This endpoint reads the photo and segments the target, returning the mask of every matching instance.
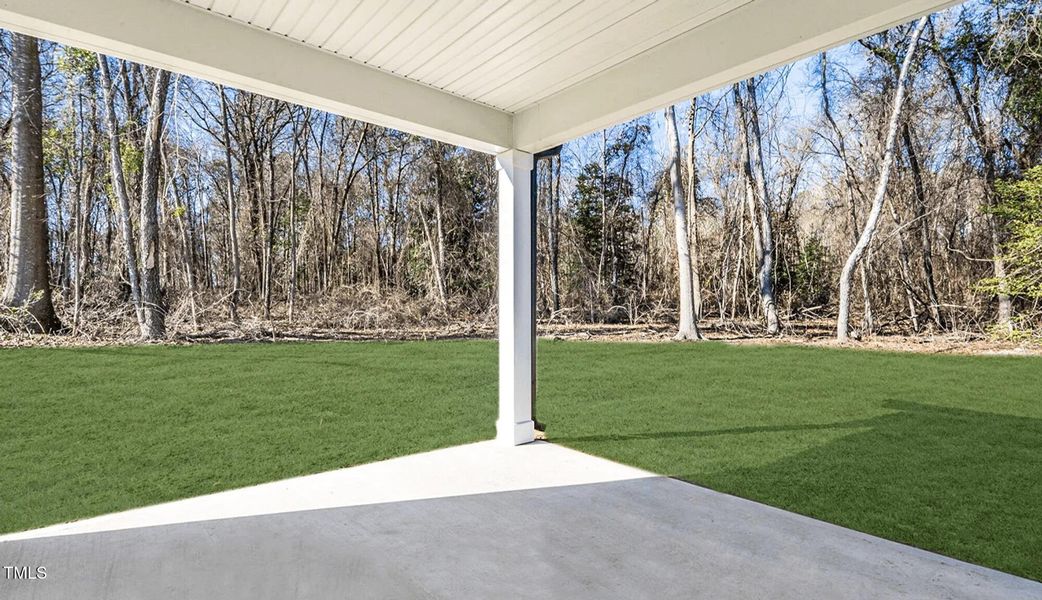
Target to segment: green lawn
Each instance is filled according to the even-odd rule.
[[[244,344],[179,347],[149,346],[89,349],[18,349],[0,351],[0,531],[13,531],[160,502],[490,438],[494,435],[496,380],[495,345],[487,342],[439,343]]]
[[[578,449],[903,542],[1036,579],[1042,578],[1042,361],[1036,358],[905,355],[815,348],[573,342],[541,342],[538,418],[548,423],[552,440]],[[450,342],[269,344],[0,351],[0,532],[14,530],[492,437],[495,414],[495,343],[482,341]]]

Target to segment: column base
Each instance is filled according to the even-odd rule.
[[[496,438],[499,442],[515,446],[529,443],[535,440],[535,423],[531,419],[520,423],[496,421],[497,434]]]

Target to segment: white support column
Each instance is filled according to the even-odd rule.
[[[498,247],[499,415],[497,423],[497,440],[517,446],[533,441],[535,432],[532,411],[534,372],[535,315],[533,309],[534,277],[533,264],[534,224],[531,194],[531,173],[533,166],[533,155],[516,150],[510,150],[497,156],[499,197],[498,216]]]

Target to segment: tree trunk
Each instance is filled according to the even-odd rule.
[[[945,326],[943,317],[940,310],[940,303],[935,285],[929,220],[926,205],[926,195],[920,166],[911,136],[910,126],[906,121],[902,128],[902,139],[912,175],[915,194],[915,218],[917,222],[922,255],[922,269],[931,318],[938,329],[943,330]]]
[[[691,251],[687,233],[688,227],[686,209],[686,197],[684,192],[681,171],[680,147],[674,108],[670,105],[664,112],[666,131],[670,149],[670,177],[674,208],[674,226],[678,265],[680,304],[680,321],[675,339],[681,340],[698,339],[702,337],[697,325],[694,304]]]
[[[597,277],[597,293],[602,294],[604,290],[604,275],[606,263],[606,254],[608,245],[607,234],[607,129],[602,129],[601,134],[600,191],[600,244]]]
[[[560,273],[559,269],[560,257],[560,176],[561,161],[560,156],[551,157],[550,170],[550,201],[548,237],[550,272],[550,280],[553,312],[555,316],[560,310]]]
[[[437,279],[437,286],[440,303],[444,308],[447,304],[446,255],[444,232],[443,206],[444,200],[443,179],[442,150],[440,145],[436,145],[438,153],[436,166],[436,189],[434,210],[435,224],[435,230],[437,238],[437,260],[434,272]]]
[[[287,312],[288,322],[292,325],[294,318],[295,302],[297,279],[297,236],[296,229],[297,225],[296,208],[298,191],[297,178],[298,164],[300,160],[299,138],[305,132],[303,123],[299,131],[294,125],[293,138],[292,167],[290,175],[291,179],[289,211],[289,246],[287,258],[289,263],[287,278]],[[305,113],[304,120],[308,120],[309,114]]]
[[[221,105],[223,141],[226,162],[225,187],[227,205],[229,250],[231,266],[231,285],[232,289],[229,296],[229,315],[232,321],[239,322],[238,308],[241,280],[240,256],[237,230],[238,214],[233,185],[234,179],[230,134],[229,114],[224,86],[217,86]]]
[[[738,237],[738,243],[735,256],[735,266],[730,293],[730,318],[732,322],[736,320],[737,316],[737,303],[739,282],[742,278],[744,270],[744,261],[746,256],[745,239],[745,228],[746,220],[744,216],[744,208],[746,204],[740,202],[735,205],[736,219],[739,228]],[[751,186],[746,178],[746,186],[747,196],[750,192]]]
[[[131,297],[140,331],[144,333],[145,325],[141,300],[140,283],[138,277],[138,262],[131,218],[130,198],[127,188],[121,152],[122,144],[119,125],[116,117],[113,81],[110,75],[107,56],[100,54],[98,56],[104,102],[110,152],[111,172],[111,183],[116,195],[120,208],[120,226],[124,237],[127,272],[131,293]]]
[[[848,341],[850,293],[850,280],[854,269],[871,242],[882,210],[893,161],[894,147],[904,99],[907,78],[919,39],[929,17],[922,17],[916,24],[903,61],[899,74],[885,141],[877,186],[871,209],[859,239],[843,267],[840,279],[839,315],[837,322],[837,339],[842,342]]]
[[[851,227],[852,242],[856,245],[859,227],[857,213],[857,197],[864,198],[863,190],[859,184],[846,150],[846,146],[843,134],[838,124],[833,117],[831,109],[831,103],[828,86],[827,53],[823,52],[820,56],[820,80],[823,104],[823,112],[825,117],[836,137],[836,148],[843,164]],[[868,331],[872,331],[874,327],[867,261],[861,261],[859,271],[863,302],[863,321]],[[854,197],[857,190],[858,196]]]
[[[689,132],[686,162],[688,176],[687,197],[687,210],[689,227],[693,244],[695,258],[701,256],[701,252],[699,236],[697,204],[699,182],[695,152],[697,97],[691,99],[688,118]],[[692,283],[694,303],[694,317],[696,322],[701,319],[703,302],[698,260],[692,266]]]
[[[761,249],[757,269],[759,293],[768,335],[775,335],[779,333],[780,328],[775,299],[773,274],[775,254],[769,196],[767,192],[765,167],[762,149],[755,81],[751,78],[745,81],[747,107],[743,110],[742,124],[746,131],[750,168],[756,192],[756,214],[754,226],[759,228]]]
[[[84,234],[83,236],[82,193],[84,188],[83,171],[78,171],[73,185],[73,210],[72,219],[74,228],[74,244],[72,266],[73,303],[72,335],[75,335],[78,331],[82,298],[82,275],[84,254],[83,249]]]
[[[871,290],[869,274],[873,256],[872,248],[867,248],[864,260],[860,261],[859,267],[863,301],[864,301],[862,320],[862,330],[868,335],[875,333],[875,326],[874,313],[871,295]]]
[[[9,246],[5,286],[0,301],[1,306],[25,310],[30,319],[26,326],[33,331],[50,332],[58,330],[61,325],[54,311],[51,295],[49,264],[49,241],[43,163],[43,106],[38,39],[12,32],[11,63],[11,153],[12,177]]]
[[[749,132],[745,104],[739,84],[734,84],[732,89],[738,121],[739,153],[740,169],[745,201],[742,205],[742,211],[738,212],[741,225],[740,229],[744,230],[745,218],[743,214],[747,212],[751,230],[754,265],[758,273],[764,259],[764,247],[761,228],[758,222],[754,184],[753,166],[749,143]],[[733,306],[737,299],[738,283],[740,278],[747,283],[743,275],[745,270],[740,268],[736,270],[732,302]],[[741,266],[744,258],[744,243],[742,249],[743,255],[739,257],[738,265]],[[732,318],[736,318],[736,305],[732,310]],[[751,316],[752,309],[748,307]]]
[[[170,72],[157,68],[152,75],[152,85],[149,97],[149,114],[144,142],[140,207],[140,216],[141,296],[144,319],[143,338],[151,340],[160,339],[165,336],[165,317],[166,309],[162,295],[159,241],[158,208],[160,166],[163,126],[167,94],[170,78]]]
[[[437,245],[433,238],[429,224],[429,220],[425,210],[422,208],[418,211],[422,229],[428,248],[431,267],[431,272],[435,294],[440,304],[444,306],[446,302],[445,293],[440,275],[441,268],[437,249]]]
[[[899,250],[898,254],[900,267],[901,278],[909,311],[909,316],[915,333],[920,333],[920,324],[916,304],[916,298],[912,284],[910,251],[904,231],[904,226],[892,202],[888,206],[897,231],[899,242]],[[864,265],[865,261],[860,264]]]
[[[194,237],[190,234],[192,226],[191,215],[192,215],[190,194],[186,194],[183,198],[175,176],[171,177],[174,194],[174,205],[184,211],[176,218],[178,231],[181,241],[181,245],[185,269],[185,281],[187,288],[190,312],[192,325],[195,330],[199,329],[198,315],[196,298],[197,294],[197,278],[195,270],[195,246]]]

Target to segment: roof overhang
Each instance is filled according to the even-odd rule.
[[[589,25],[571,40],[563,26],[567,14],[597,10],[600,0],[549,1],[537,14],[528,0],[491,0],[396,2],[392,0],[240,0],[221,12],[218,0],[0,0],[0,27],[104,53],[493,154],[511,148],[535,152],[749,76],[956,3],[950,0],[671,0],[603,3],[611,21],[584,19]],[[385,37],[369,46],[383,50],[398,43],[397,60],[411,52],[420,66],[404,73],[376,53],[363,63],[361,46],[350,57],[292,35],[288,27],[280,34],[279,23],[300,23],[307,14],[318,15],[319,5],[327,16],[341,10],[346,16],[336,22],[370,41],[378,35]],[[460,34],[418,37],[461,18],[463,8],[470,14],[500,15],[461,23],[470,29]],[[272,15],[264,23],[237,19],[235,14]],[[539,47],[552,44],[552,51],[539,54]]]
[[[545,148],[696,96],[813,54],[912,20],[958,2],[949,0],[758,0],[743,5],[695,29],[691,30],[561,92],[515,115],[514,142],[519,148]]]

